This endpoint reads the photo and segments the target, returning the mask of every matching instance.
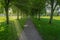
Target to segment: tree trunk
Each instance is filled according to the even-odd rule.
[[[23,17],[23,13],[21,11],[21,20]]]
[[[38,18],[36,13],[36,15],[37,20]]]
[[[51,24],[52,22],[54,10],[53,8],[53,4],[51,4],[51,14],[49,23]]]
[[[8,25],[9,23],[9,19],[8,12],[8,8],[5,8],[6,16],[6,21]]]
[[[54,5],[55,1],[54,3],[55,0],[50,0],[51,2],[51,14],[49,23],[51,24],[52,23],[53,15],[54,11],[58,4],[57,2],[55,5],[54,7]]]
[[[5,7],[6,17],[6,21],[8,25],[9,23],[9,17],[8,13],[9,5],[9,0],[5,0]]]
[[[45,9],[45,16],[47,16],[47,13]]]
[[[40,11],[39,13],[39,21],[40,19]]]
[[[57,13],[57,16],[59,16],[59,13]]]
[[[51,24],[52,22],[53,16],[53,12],[52,10],[51,14],[49,23]]]
[[[19,20],[19,11],[17,14],[17,20]]]

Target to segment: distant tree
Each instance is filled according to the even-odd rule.
[[[1,2],[0,3],[0,13],[3,13],[4,12],[4,8]]]
[[[45,7],[45,2],[47,1],[43,0],[32,0],[32,7],[31,8],[34,15],[35,13],[37,18],[37,14],[39,19],[40,20],[41,13],[42,15],[43,13],[42,12]]]

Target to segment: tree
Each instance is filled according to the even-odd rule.
[[[13,5],[12,4],[11,8],[13,12],[12,14],[13,14],[17,15],[17,20],[19,20],[20,13],[19,15],[20,11],[21,10],[17,7]]]
[[[51,7],[51,14],[49,23],[51,24],[52,23],[53,15],[54,11],[58,4],[56,0],[49,0]]]
[[[0,3],[0,13],[1,13],[5,12],[4,11],[3,12],[4,8],[1,2]]]
[[[7,24],[9,24],[9,14],[8,16],[9,10],[9,6],[10,0],[5,0],[5,6],[6,18]]]
[[[35,12],[34,11],[34,15],[36,11],[36,17],[37,16],[37,14],[40,21],[40,17],[44,8],[45,8],[45,2],[47,1],[43,0],[32,0],[32,8],[31,6],[33,12],[34,10]]]
[[[4,9],[5,7],[6,17],[6,21],[8,25],[9,23],[9,21],[8,12],[10,0],[0,0],[3,7]]]

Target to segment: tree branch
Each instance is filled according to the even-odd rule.
[[[56,1],[56,4],[54,8],[53,7],[53,12],[55,10],[58,4]]]

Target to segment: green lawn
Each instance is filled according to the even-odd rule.
[[[3,23],[0,23],[1,24],[0,27],[0,40],[16,40],[18,36],[17,37],[17,33],[13,23],[10,23],[8,27],[7,26],[5,22],[1,22]]]
[[[53,22],[54,23],[50,24],[48,23],[49,19],[49,16],[45,16],[40,18],[42,19],[40,21],[36,19],[33,19],[34,23],[35,24],[38,31],[41,35],[44,40],[60,40],[60,16],[57,17],[57,16],[54,17]]]
[[[17,18],[15,17],[9,17],[10,19],[10,23],[8,27],[7,26],[5,20],[6,22],[6,18],[4,17],[0,17],[0,40],[18,40],[19,35],[20,35],[21,30],[22,32],[22,25],[24,25],[26,19],[20,19],[19,21],[15,19]]]

